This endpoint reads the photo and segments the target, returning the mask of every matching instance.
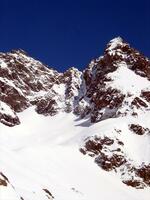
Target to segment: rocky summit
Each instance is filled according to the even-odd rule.
[[[4,200],[8,199],[13,200],[46,200],[50,199],[63,200],[109,200],[113,194],[115,200],[149,200],[150,194],[150,78],[150,60],[132,47],[120,37],[116,37],[107,44],[103,55],[91,61],[84,71],[79,71],[77,68],[73,67],[62,73],[55,70],[32,58],[24,50],[13,50],[8,53],[0,53],[0,199]]]

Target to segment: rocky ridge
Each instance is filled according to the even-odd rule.
[[[47,116],[53,116],[61,112],[72,112],[80,118],[86,118],[91,124],[105,120],[128,116],[135,119],[136,123],[126,121],[126,131],[121,127],[117,129],[109,129],[114,134],[111,137],[106,134],[102,136],[98,135],[94,135],[86,137],[80,148],[81,153],[91,156],[95,163],[103,169],[107,171],[114,171],[118,173],[124,184],[138,188],[142,188],[150,186],[150,163],[144,163],[136,164],[125,151],[125,145],[123,140],[119,137],[127,131],[131,134],[135,134],[141,137],[145,137],[149,138],[150,132],[150,127],[143,127],[138,121],[138,117],[143,113],[150,111],[150,60],[133,48],[121,38],[117,37],[109,42],[104,52],[104,55],[96,59],[93,59],[86,69],[82,72],[73,67],[69,69],[64,73],[60,73],[53,69],[46,66],[40,62],[30,57],[27,53],[22,50],[15,50],[9,53],[0,53],[0,122],[8,126],[15,126],[20,124],[20,120],[18,114],[29,107],[34,106],[37,113]],[[6,180],[0,178],[0,183],[8,184]],[[43,190],[48,194],[47,190]]]
[[[17,117],[17,112],[20,112],[30,106],[35,106],[35,110],[40,114],[49,115],[56,115],[59,111],[72,112],[83,117],[88,115],[92,122],[97,122],[112,117],[116,117],[121,115],[125,115],[129,113],[132,115],[138,115],[138,112],[144,110],[148,110],[150,101],[150,88],[149,84],[150,74],[150,61],[136,50],[131,48],[129,44],[125,42],[120,38],[115,38],[109,42],[104,52],[104,55],[96,59],[92,60],[88,67],[82,72],[75,68],[71,68],[64,73],[60,73],[53,69],[49,68],[40,62],[27,55],[27,53],[22,50],[13,51],[10,53],[0,53],[0,90],[1,111],[3,108],[4,103],[9,107],[16,117],[7,114],[5,115],[1,113],[0,118],[2,123],[12,126],[19,124],[19,120]],[[134,87],[133,83],[129,83],[129,89],[119,88],[118,84],[126,84],[124,83],[115,83],[117,78],[123,79],[126,74],[138,78],[137,80],[142,83],[145,87],[138,89]]]

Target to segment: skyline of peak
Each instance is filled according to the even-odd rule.
[[[82,70],[93,57],[97,57],[103,53],[106,43],[116,36],[120,36],[130,43],[130,45],[142,52],[145,56],[150,57],[150,47],[149,42],[150,28],[149,24],[150,14],[149,10],[150,4],[149,0],[143,0],[142,4],[134,0],[132,1],[127,0],[125,3],[118,0],[114,1],[101,1],[95,0],[71,1],[67,0],[57,1],[42,0],[37,1],[21,0],[23,1],[15,0],[14,1],[8,0],[1,0],[0,27],[1,27],[0,48],[0,52],[7,52],[13,49],[23,49],[33,57],[47,64],[47,65],[56,67],[60,71],[64,71],[70,66],[75,66]]]

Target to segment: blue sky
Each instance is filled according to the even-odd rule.
[[[58,0],[0,0],[0,51],[4,52],[20,48],[25,50],[32,56],[53,67],[60,71],[64,71],[71,66],[75,66],[81,69],[85,68],[89,61],[93,58],[102,54],[106,44],[108,41],[117,36],[121,36],[133,46],[150,58],[150,0],[125,0],[127,1],[118,0]]]

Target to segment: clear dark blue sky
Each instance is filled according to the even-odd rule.
[[[84,68],[91,59],[102,54],[106,44],[109,40],[117,36],[121,36],[133,46],[143,52],[146,56],[150,57],[150,0],[70,0],[0,0],[0,51],[4,52],[20,48],[25,50],[32,56],[53,67],[61,71],[65,70],[70,66],[75,66],[81,69]]]

